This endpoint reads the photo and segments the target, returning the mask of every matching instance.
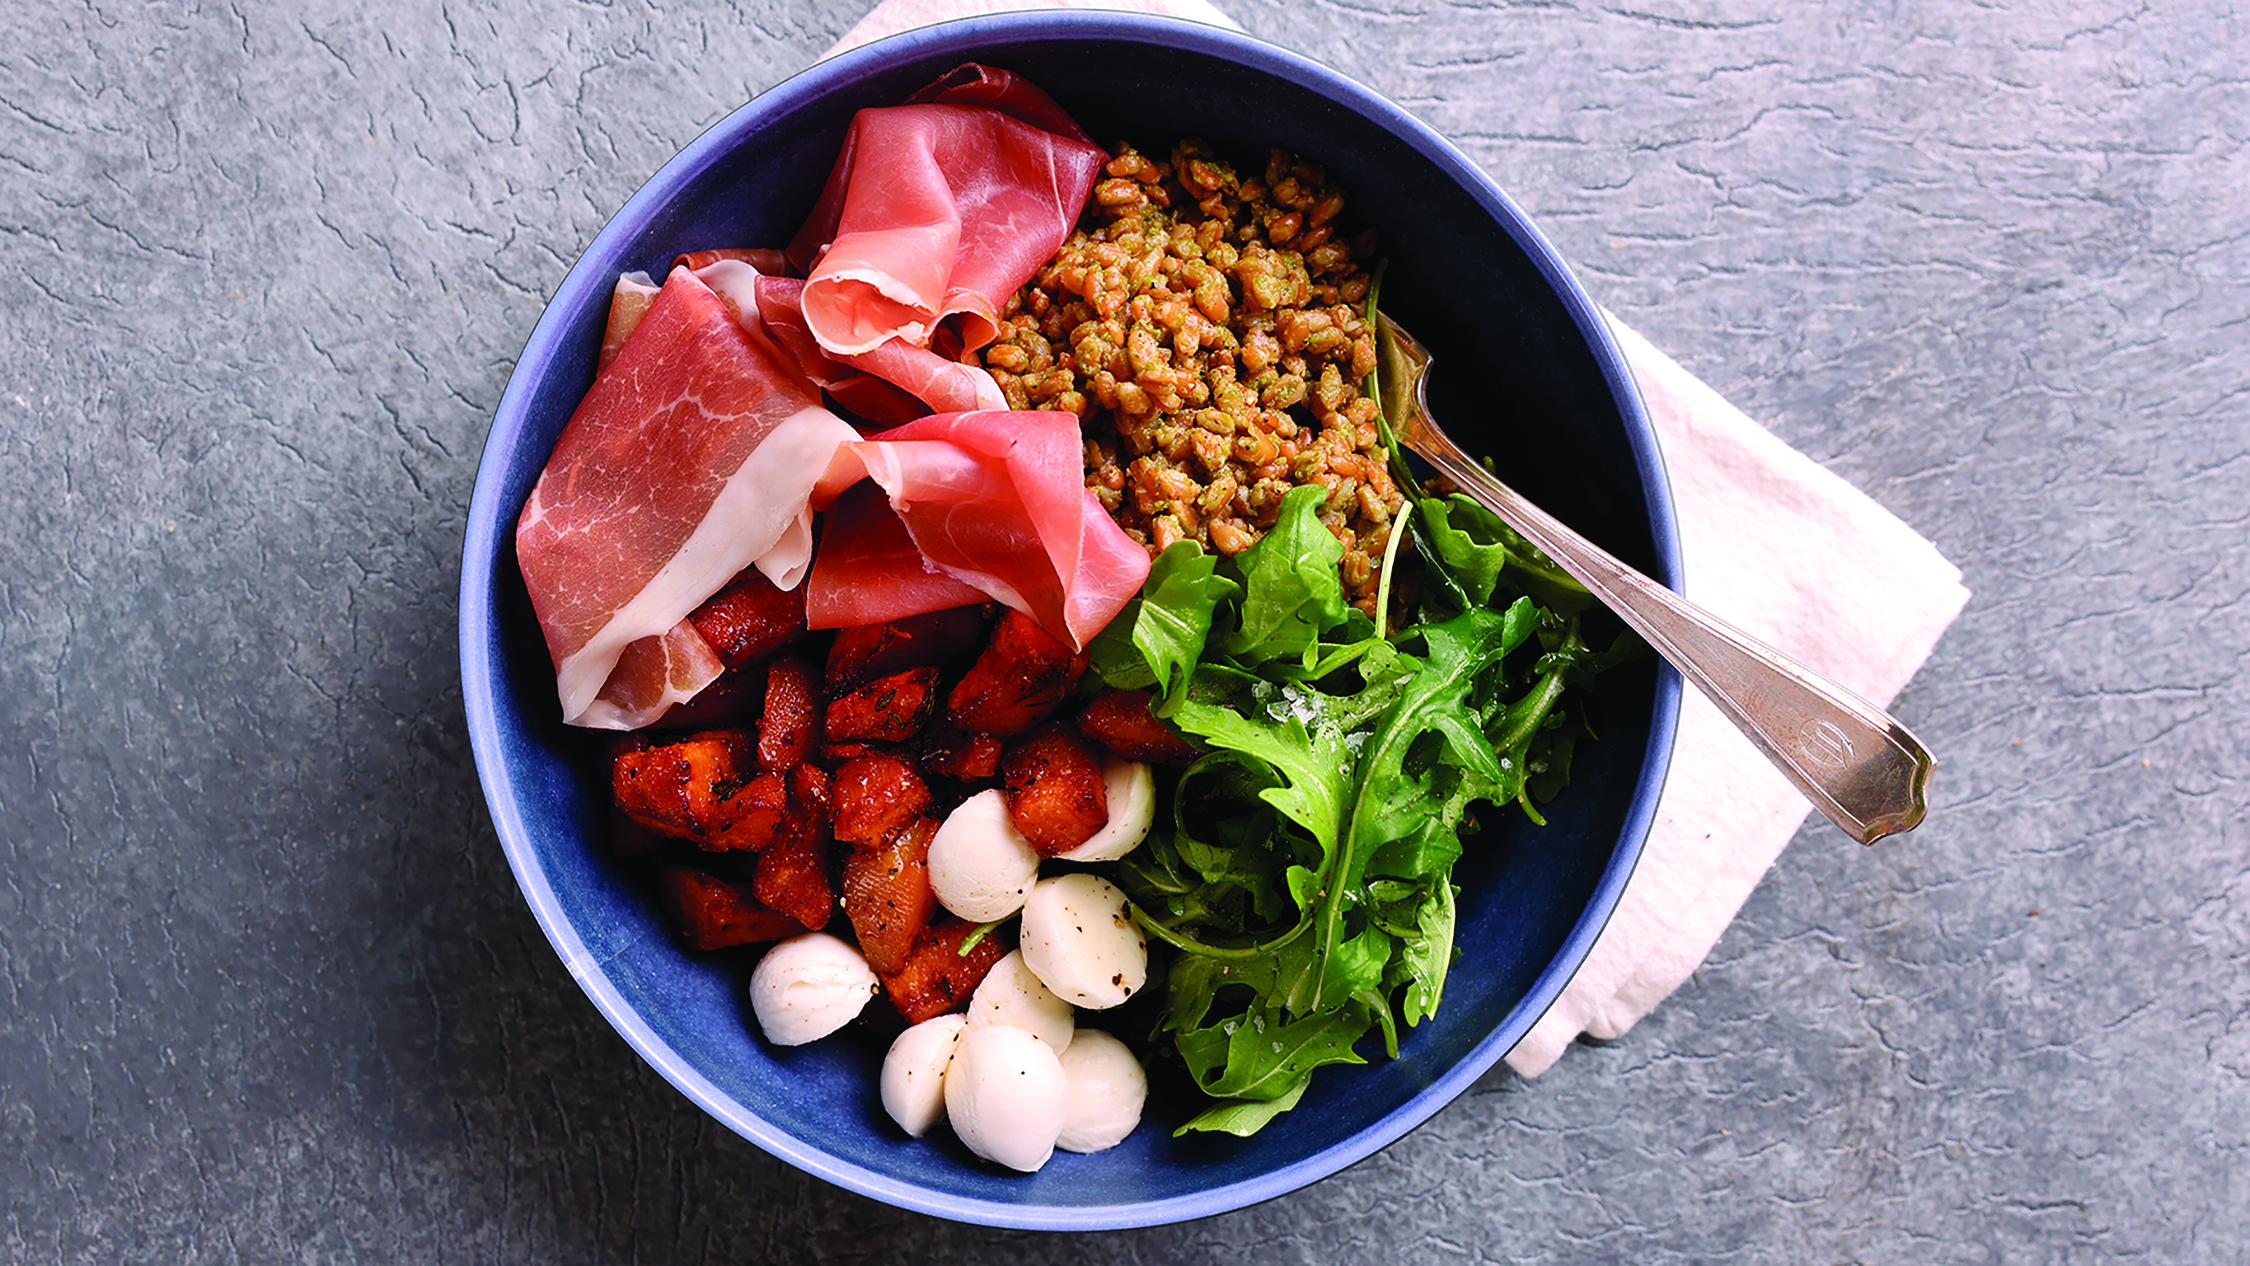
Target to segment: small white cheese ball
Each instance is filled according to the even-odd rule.
[[[1012,823],[1002,791],[991,788],[966,800],[948,816],[931,840],[927,858],[928,874],[934,895],[944,908],[966,921],[981,923],[999,921],[1019,909],[1037,876],[1039,856]]]
[[[1112,883],[1095,875],[1079,873],[1043,879],[1035,886],[1023,909],[1019,941],[1024,962],[1057,996],[1083,1007],[1101,1009],[1117,1006],[1144,986],[1148,972],[1146,939],[1128,914],[1125,895]]]
[[[753,1010],[767,1039],[779,1046],[798,1046],[833,1033],[855,1018],[879,986],[876,977],[859,951],[847,942],[823,932],[809,932],[772,945],[753,970],[748,990]]]
[[[943,1014],[905,1029],[889,1048],[880,1075],[880,1096],[884,1109],[910,1137],[922,1138],[932,1127],[944,1111],[944,1079],[966,1019],[958,1013]]]
[[[1069,1108],[1069,1085],[1053,1047],[1025,1030],[998,1025],[966,1030],[958,1043],[944,1082],[946,1111],[955,1132],[974,1154],[1025,1173],[1039,1170],[1051,1156]]]
[[[1060,1060],[1069,1086],[1069,1106],[1056,1145],[1063,1150],[1079,1153],[1099,1152],[1114,1146],[1126,1138],[1139,1123],[1147,1093],[1147,1080],[1143,1068],[1125,1044],[1104,1031],[1081,1028]]]
[[[1025,1029],[1060,1053],[1072,1043],[1076,1016],[1071,1004],[1054,994],[1026,964],[1021,950],[1011,952],[996,964],[974,991],[967,1012],[966,1026],[972,1030],[993,1025]]]
[[[1110,818],[1092,837],[1058,857],[1064,860],[1085,862],[1117,860],[1129,854],[1145,840],[1155,820],[1156,794],[1152,768],[1146,764],[1112,756],[1105,759],[1102,768]]]

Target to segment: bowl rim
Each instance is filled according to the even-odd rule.
[[[814,63],[745,102],[684,146],[614,212],[556,287],[511,371],[480,458],[464,539],[459,618],[463,703],[481,788],[505,855],[536,920],[574,981],[637,1054],[692,1102],[762,1150],[831,1183],[895,1206],[957,1221],[1010,1229],[1111,1230],[1167,1224],[1230,1212],[1287,1194],[1370,1156],[1422,1124],[1487,1073],[1557,1000],[1611,917],[1644,848],[1670,766],[1681,694],[1680,677],[1660,661],[1641,778],[1607,865],[1577,923],[1507,1019],[1413,1098],[1365,1130],[1284,1166],[1183,1195],[1109,1205],[1048,1205],[998,1202],[937,1191],[852,1163],[768,1124],[699,1072],[630,1006],[567,916],[533,841],[497,718],[498,682],[503,670],[486,632],[499,621],[501,560],[512,555],[513,507],[495,506],[532,388],[554,360],[571,311],[614,279],[593,276],[592,261],[708,168],[744,133],[901,53],[969,52],[982,43],[1018,36],[1119,39],[1217,55],[1313,87],[1382,125],[1483,201],[1532,260],[1586,341],[1619,409],[1643,490],[1660,579],[1679,589],[1682,569],[1672,494],[1658,440],[1625,358],[1601,313],[1548,241],[1493,179],[1448,140],[1402,107],[1330,66],[1236,30],[1157,15],[1093,10],[1048,10],[972,16],[892,35]]]

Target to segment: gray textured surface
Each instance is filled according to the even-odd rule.
[[[536,17],[465,5],[84,5],[31,0],[0,13],[0,1165],[0,1257],[25,1261],[1078,1261],[1098,1248],[1129,1261],[2013,1262],[2238,1260],[2250,1250],[2250,784],[2250,549],[2250,29],[2232,4],[1653,3],[1233,0],[1244,24],[1375,84],[1465,144],[1544,226],[1598,297],[1791,440],[1913,522],[1963,566],[1976,597],[1897,708],[1949,761],[1929,826],[1870,852],[1808,828],[1689,986],[1622,1041],[1577,1049],[1534,1083],[1498,1074],[1388,1152],[1299,1195],[1206,1223],[1088,1240],[984,1232],[897,1213],[792,1172],[711,1123],[646,1069],[573,987],[517,897],[482,810],[459,712],[453,620],[459,534],[489,413],[546,294],[610,210],[696,131],[810,58],[860,15],[864,0],[546,6]]]

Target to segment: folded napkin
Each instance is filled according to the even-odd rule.
[[[1861,492],[1773,436],[1611,315],[1608,321],[1639,386],[1662,448],[1673,490],[1688,594],[1709,610],[1880,706],[1888,706],[1967,601],[1960,573],[1926,540]],[[1805,799],[1691,686],[1684,695],[1670,775],[1640,862],[1614,914],[1564,993],[1506,1057],[1511,1066],[1528,1077],[1548,1068],[1579,1034],[1614,1039],[1682,984],[1706,955],[1811,810]],[[1208,0],[883,0],[823,57],[890,35],[949,19],[1025,9],[1084,8],[1161,14],[1240,29]]]

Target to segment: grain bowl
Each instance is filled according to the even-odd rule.
[[[815,198],[855,110],[891,103],[964,61],[1006,67],[1047,88],[1099,142],[1168,145],[1181,136],[1255,156],[1280,146],[1317,163],[1351,194],[1354,223],[1377,228],[1384,244],[1383,304],[1439,356],[1431,404],[1466,441],[1506,436],[1503,476],[1620,557],[1667,582],[1679,573],[1670,501],[1653,435],[1623,361],[1592,304],[1545,241],[1483,171],[1402,109],[1325,67],[1238,34],[1130,14],[1043,13],[988,16],[909,33],[828,60],[759,96],[690,144],[643,187],[585,249],[531,334],[499,406],[477,480],[464,550],[461,613],[463,692],[477,765],[499,838],[533,913],[599,1013],[680,1092],[743,1137],[812,1174],[903,1208],[993,1226],[1086,1230],[1159,1224],[1218,1214],[1287,1193],[1374,1153],[1437,1111],[1489,1071],[1557,996],[1613,910],[1645,839],[1668,761],[1678,700],[1678,679],[1650,658],[1606,674],[1592,704],[1600,742],[1583,749],[1571,787],[1545,808],[1546,826],[1498,814],[1459,864],[1458,959],[1440,1012],[1405,1034],[1398,1058],[1326,1069],[1301,1106],[1250,1138],[1172,1132],[1196,1107],[1157,1088],[1140,1129],[1111,1151],[1062,1157],[1030,1177],[981,1166],[943,1131],[913,1141],[886,1119],[875,1095],[882,1046],[845,1040],[784,1049],[762,1041],[750,1016],[743,959],[690,956],[602,847],[606,808],[595,746],[561,723],[550,663],[514,560],[513,526],[556,438],[591,381],[614,279],[698,248],[787,242]]]

